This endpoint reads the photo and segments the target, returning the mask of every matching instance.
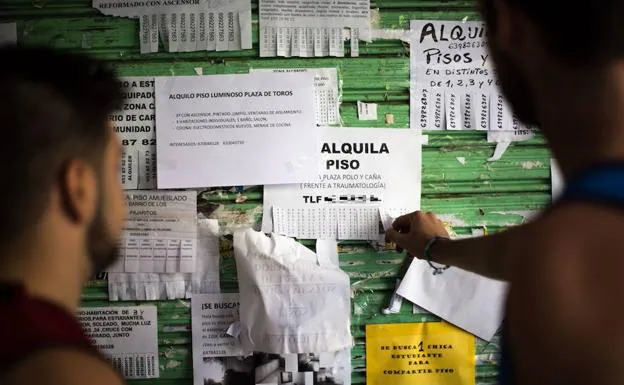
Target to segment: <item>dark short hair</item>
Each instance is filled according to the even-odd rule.
[[[64,53],[48,48],[37,47],[23,48],[3,45],[0,50],[0,125],[2,133],[0,137],[0,180],[3,186],[0,190],[0,245],[9,243],[37,223],[48,205],[50,191],[63,175],[63,171],[70,160],[80,158],[98,165],[110,137],[108,126],[108,115],[121,108],[122,98],[121,87],[114,73],[102,63],[85,55]]]
[[[558,0],[501,0],[507,2],[515,9],[522,11],[533,21],[539,30],[542,40],[548,49],[560,58],[573,64],[588,65],[604,64],[624,57],[624,1],[618,0],[606,0],[573,4],[568,1]],[[492,0],[479,0],[483,2],[484,15],[489,29],[495,32],[496,28],[493,11]]]

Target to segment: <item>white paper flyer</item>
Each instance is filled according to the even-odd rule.
[[[108,272],[124,272],[189,273],[194,271],[197,239],[197,196],[195,191],[168,191],[139,190],[125,192],[125,199],[128,206],[128,216],[125,222],[119,246],[119,258],[108,270]]]
[[[318,150],[321,157],[320,171],[314,180],[306,183],[264,187],[264,207],[262,231],[266,233],[273,232],[287,236],[306,239],[378,240],[380,232],[379,208],[383,208],[398,215],[420,209],[421,181],[421,159],[422,137],[416,130],[367,128],[324,128]]]
[[[519,122],[499,89],[500,84],[488,52],[485,23],[478,21],[448,21],[412,20],[410,25],[412,33],[410,60],[411,74],[411,127],[421,130],[481,130],[514,131],[520,136],[528,134],[532,130]]]
[[[310,73],[274,73],[270,72],[239,75],[156,77],[157,162],[158,188],[184,188],[295,183],[307,181],[314,178],[316,173],[318,156],[316,147],[320,131],[314,123],[314,76]]]
[[[159,377],[157,310],[155,306],[133,306],[129,307],[112,307],[80,308],[77,315],[86,335],[92,339],[97,349],[111,361],[112,365],[128,379],[146,379]]]
[[[250,229],[234,232],[234,246],[240,294],[240,336],[245,353],[255,351],[279,354],[314,352],[331,352],[350,348],[353,343],[350,326],[350,278],[324,254],[317,254],[292,239],[277,235],[268,236]]]
[[[351,56],[359,56],[359,40],[371,42],[370,11],[370,0],[344,0],[322,1],[290,0],[286,2],[278,0],[259,0],[260,44],[260,57],[314,57],[329,56],[340,57],[344,56],[344,39],[351,40]]]
[[[196,294],[192,296],[191,302],[193,366],[194,385],[217,384],[253,385],[253,356],[246,359],[242,357],[243,351],[238,339],[228,334],[228,330],[232,324],[239,321],[239,311],[240,305],[238,293],[225,293],[221,294]]]
[[[315,121],[317,125],[321,126],[334,125],[340,125],[340,111],[341,89],[338,77],[338,72],[336,68],[310,68],[308,69],[294,68],[288,69],[251,69],[249,73],[260,72],[291,73],[294,72],[306,72],[314,74]]]
[[[159,51],[159,37],[167,51],[172,52],[207,51],[228,51],[252,48],[251,15],[251,0],[153,0],[147,1],[125,0],[93,0],[93,6],[105,15],[118,17],[139,18],[139,36],[141,53],[154,53]]]
[[[219,226],[217,220],[201,218],[197,222],[198,233],[196,263],[194,273],[108,273],[108,287],[109,301],[148,301],[182,299],[189,299],[193,293],[220,293],[219,268],[220,257],[219,244]]]
[[[132,190],[139,189],[156,189],[156,147],[155,116],[154,77],[123,77],[119,79],[122,84],[124,101],[122,110],[112,114],[109,118],[114,124],[116,132],[120,138],[123,149],[122,158],[121,180],[123,188]]]

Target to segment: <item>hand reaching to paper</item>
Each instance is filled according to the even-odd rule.
[[[399,217],[393,222],[392,227],[386,233],[386,241],[396,243],[398,251],[406,250],[411,255],[417,258],[423,258],[423,253],[428,242],[435,237],[446,238],[450,237],[443,223],[433,213],[429,212],[425,213],[420,211],[417,211],[412,213]]]

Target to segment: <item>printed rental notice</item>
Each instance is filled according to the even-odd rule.
[[[138,379],[159,378],[159,372],[157,326],[157,311],[156,306],[130,306],[126,307],[111,307],[83,308],[79,309],[77,316],[85,331],[86,335],[90,337],[97,349],[109,359],[112,365],[128,379]]]
[[[264,72],[242,75],[221,75],[194,77],[156,77],[157,167],[157,188],[183,188],[298,183],[313,179],[316,173],[318,156],[316,148],[319,130],[315,123],[314,96],[314,74],[305,72],[299,73],[283,73]]]
[[[118,247],[120,255],[116,263],[109,268],[108,272],[138,272],[175,273],[179,272],[188,273],[194,272],[197,244],[197,196],[195,191],[169,191],[137,190],[126,192],[125,199],[128,209],[128,216],[126,220]]]

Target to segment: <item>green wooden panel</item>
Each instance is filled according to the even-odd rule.
[[[104,17],[91,8],[91,0],[3,0],[0,4],[0,22],[17,21],[19,44],[41,44],[72,51],[84,51],[110,62],[121,75],[195,75],[195,68],[202,68],[204,74],[246,73],[252,68],[298,67],[302,68],[337,67],[342,81],[342,124],[346,126],[390,128],[409,128],[409,45],[399,40],[380,40],[360,44],[360,57],[306,59],[258,58],[257,0],[252,0],[254,49],[229,52],[159,53],[142,55],[138,51],[138,20]],[[469,234],[472,229],[486,227],[493,232],[525,222],[528,216],[546,206],[550,200],[549,152],[544,139],[539,135],[530,141],[514,144],[498,162],[486,162],[495,149],[481,132],[436,132],[429,135],[429,144],[423,150],[422,209],[441,214],[457,234]],[[340,263],[351,279],[353,291],[353,332],[356,342],[352,355],[354,384],[365,384],[364,325],[368,323],[435,322],[437,317],[427,314],[412,314],[411,305],[405,302],[400,314],[384,315],[380,312],[390,297],[403,256],[388,250],[375,250],[368,242],[351,242],[340,243]],[[192,384],[190,310],[189,301],[157,301],[161,376],[158,380],[129,382],[133,384],[174,385]],[[242,204],[234,203],[235,195],[226,187],[220,190],[211,189],[200,194],[199,209],[220,221],[222,259],[220,268],[223,290],[232,292],[237,289],[235,264],[232,254],[231,228],[243,225],[260,226],[262,208],[262,188],[258,186],[247,191],[248,201]],[[406,29],[411,19],[478,19],[473,2],[457,0],[372,0],[373,27],[387,29]],[[497,337],[489,343],[477,342],[477,383],[484,384],[495,383],[499,343]],[[91,281],[83,291],[84,306],[104,306],[109,305],[106,280]],[[357,120],[356,101],[378,102],[379,120],[370,122]],[[300,240],[303,244],[313,247],[313,240]],[[114,304],[134,305],[133,301]]]

